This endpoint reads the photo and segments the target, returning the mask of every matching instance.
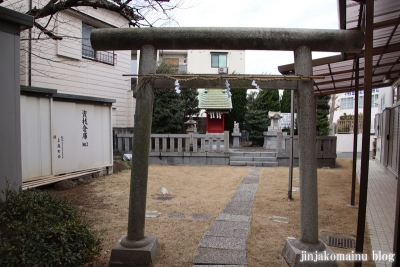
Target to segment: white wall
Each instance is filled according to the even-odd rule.
[[[391,87],[386,87],[384,88],[380,88],[379,94],[378,105],[378,113],[381,113],[385,108],[389,108],[393,106],[393,91]]]
[[[239,74],[245,74],[245,50],[233,51],[224,50],[226,51],[207,50],[188,50],[187,60],[188,68],[188,73],[203,74],[218,74],[218,68],[211,68],[211,52],[227,52],[227,61],[228,73],[230,74],[234,73]]]
[[[337,153],[344,152],[353,152],[353,143],[354,135],[352,134],[334,134],[337,138]],[[357,143],[357,152],[361,152],[362,134],[358,134]],[[369,151],[373,151],[371,150],[373,149],[372,144],[374,136],[370,136],[370,147]]]

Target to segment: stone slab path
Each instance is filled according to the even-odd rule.
[[[198,249],[194,261],[194,265],[211,266],[233,266],[238,267],[247,265],[246,248],[246,241],[249,235],[251,220],[251,210],[259,182],[260,168],[250,168],[249,172],[238,187],[234,195],[231,200],[227,205],[223,213],[220,213],[210,227],[205,233],[198,244]]]

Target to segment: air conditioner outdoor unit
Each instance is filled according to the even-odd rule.
[[[228,68],[219,68],[219,74],[227,74],[228,72]]]

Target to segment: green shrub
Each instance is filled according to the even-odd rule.
[[[5,191],[5,201],[0,201],[0,266],[81,266],[94,260],[99,254],[101,250],[101,241],[90,229],[88,224],[79,211],[75,208],[66,200],[55,199],[49,193],[31,189],[17,192],[9,190]]]

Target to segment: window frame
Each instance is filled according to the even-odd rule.
[[[375,102],[378,100],[379,100],[379,94],[372,94],[371,97],[371,105],[372,109],[374,107],[378,107],[379,105],[379,104]]]
[[[228,57],[228,53],[226,52],[211,52],[211,68],[227,68],[228,64],[227,65]],[[224,56],[225,58],[225,64],[224,66],[220,66],[220,56]],[[217,56],[218,61],[217,63],[217,67],[214,63],[213,65],[213,57],[216,57]]]
[[[364,95],[359,95],[358,103],[358,107],[359,109],[364,107]]]
[[[83,21],[82,22],[82,45],[81,49],[82,49],[81,53],[83,58],[91,60],[105,64],[113,66],[115,65],[116,57],[115,51],[98,51],[94,50],[90,44],[90,39],[88,43],[87,41],[88,37],[85,37],[84,32],[85,27],[86,29],[90,28],[89,37],[91,32],[91,31],[96,28],[95,26],[91,25],[90,24]],[[91,52],[93,55],[92,57],[90,54]],[[87,52],[84,51],[89,51],[89,53]]]
[[[340,99],[340,107],[341,111],[343,109],[353,109],[354,107],[354,98],[352,97],[345,97]]]

